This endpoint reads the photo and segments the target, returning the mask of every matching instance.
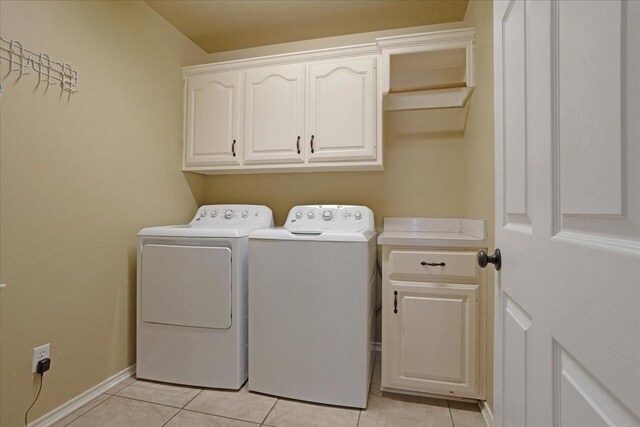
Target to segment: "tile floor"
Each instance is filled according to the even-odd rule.
[[[283,427],[482,427],[487,426],[476,404],[383,393],[380,389],[380,357],[378,353],[375,361],[367,410],[351,409],[305,403],[248,392],[246,384],[240,391],[226,391],[178,386],[138,380],[131,378],[124,381],[55,424],[54,427],[109,426],[124,427],[128,426],[207,427],[256,427],[260,426]]]

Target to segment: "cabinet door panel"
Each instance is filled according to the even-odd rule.
[[[244,85],[245,95],[245,163],[304,163],[304,109],[305,87],[304,83],[305,71],[304,65],[287,65],[250,70],[245,73],[245,81]]]
[[[240,134],[240,122],[241,118],[240,99],[240,73],[234,72],[229,72],[189,77],[187,81],[185,124],[185,167],[195,166],[240,165]]]
[[[403,282],[391,281],[391,289],[397,301],[397,314],[391,309],[391,346],[389,366],[390,370],[390,383],[383,386],[443,394],[473,397],[477,390],[477,341],[479,324],[478,313],[479,285],[473,285]]]
[[[307,143],[309,151],[309,162],[315,162],[372,160],[376,159],[375,126],[376,109],[375,100],[375,57],[359,59],[345,59],[317,62],[309,65],[309,100],[307,104]],[[313,150],[311,150],[311,139],[313,135]]]

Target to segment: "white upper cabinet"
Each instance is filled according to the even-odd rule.
[[[304,163],[305,158],[305,131],[304,126],[305,104],[305,64],[287,65],[252,69],[245,72],[244,81],[244,164],[254,164]]]
[[[368,57],[317,62],[309,65],[309,96],[307,114],[309,161],[314,162],[368,160],[376,160],[376,150],[375,103],[376,99],[375,84],[375,57]]]
[[[184,166],[185,170],[205,167],[229,165],[240,166],[241,123],[240,74],[233,72],[225,72],[199,75],[188,78],[186,85]]]
[[[320,171],[331,170],[382,170],[381,128],[377,94],[376,62],[379,56],[379,50],[375,42],[371,44],[232,61],[183,68],[186,83],[185,106],[185,170],[209,174],[255,172]]]
[[[446,129],[463,130],[467,115],[466,102],[474,87],[473,58],[474,29],[452,29],[428,33],[379,38],[373,43],[237,60],[187,67],[183,69],[186,81],[184,170],[209,174],[228,173],[348,170],[381,170],[383,160],[383,111],[426,109],[440,110],[431,122],[441,124],[444,120]]]

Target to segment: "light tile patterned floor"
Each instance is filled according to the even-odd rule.
[[[380,392],[380,357],[378,353],[374,367],[367,410],[349,409],[287,400],[249,392],[246,385],[239,391],[224,391],[172,385],[129,379],[124,381],[55,424],[55,427],[109,426],[192,427],[350,427],[487,427],[476,404],[386,393]]]

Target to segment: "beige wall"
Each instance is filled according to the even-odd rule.
[[[476,27],[475,51],[476,63],[476,88],[470,101],[469,111],[464,139],[464,151],[463,162],[465,173],[463,184],[464,191],[463,216],[488,219],[489,239],[489,247],[492,252],[494,245],[494,140],[493,89],[493,7],[491,1],[481,0],[470,0],[465,17],[465,23]],[[487,403],[493,409],[493,328],[494,268],[488,267],[487,273]]]
[[[265,204],[273,210],[275,225],[283,225],[290,207],[303,204],[357,204],[369,206],[375,213],[377,227],[381,227],[384,216],[412,216],[455,217],[461,214],[462,205],[461,188],[463,175],[461,164],[463,143],[462,135],[456,134],[428,138],[402,133],[399,120],[387,119],[387,135],[384,150],[385,171],[375,172],[335,172],[234,175],[215,175],[207,178],[205,200],[209,203],[248,203]]]
[[[0,280],[9,286],[0,291],[0,425],[10,427],[22,425],[24,412],[37,391],[36,376],[31,374],[31,348],[51,342],[52,369],[46,374],[42,394],[29,419],[35,419],[135,362],[135,247],[137,231],[144,226],[189,221],[200,200],[205,178],[181,173],[182,113],[182,65],[203,62],[206,54],[142,2],[16,2],[0,1],[0,26],[2,38],[19,40],[29,49],[46,52],[54,59],[71,63],[79,72],[79,94],[61,96],[59,86],[35,88],[38,77],[32,74],[16,82],[15,73],[5,78],[7,67],[3,61],[0,73],[5,90],[0,96]]]
[[[135,233],[146,225],[188,222],[198,203],[262,203],[274,209],[276,225],[282,224],[290,207],[302,203],[351,203],[368,205],[374,210],[378,227],[384,216],[461,216],[493,219],[493,172],[491,44],[491,2],[471,1],[466,22],[477,21],[477,88],[472,98],[466,134],[430,135],[415,124],[430,120],[426,114],[394,113],[386,118],[385,171],[357,172],[201,176],[181,173],[182,80],[180,66],[232,57],[208,57],[142,2],[12,2],[0,1],[1,36],[22,41],[28,47],[71,63],[80,71],[80,93],[61,97],[58,87],[34,89],[36,76],[26,76],[17,83],[13,75],[3,80],[5,90],[0,99],[0,280],[9,286],[0,292],[0,425],[18,426],[38,384],[30,372],[31,348],[50,341],[52,347],[52,370],[46,374],[45,387],[30,419],[40,416],[135,362]],[[363,43],[373,39],[374,34],[251,49],[235,54],[246,57],[341,44]],[[476,192],[478,182],[486,182],[485,192]],[[407,119],[414,123],[408,131]],[[0,75],[7,73],[3,63]]]

